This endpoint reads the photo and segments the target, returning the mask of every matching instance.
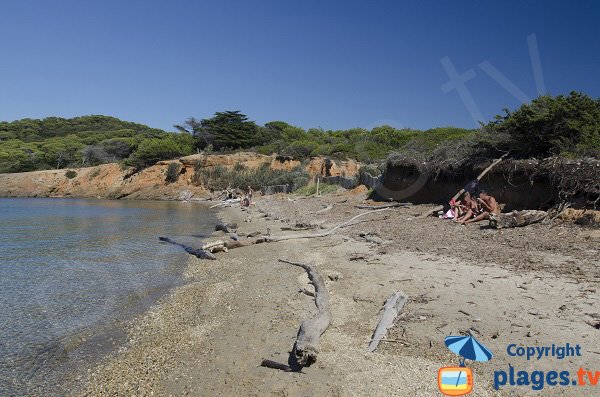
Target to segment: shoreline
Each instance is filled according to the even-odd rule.
[[[585,323],[598,301],[593,284],[598,281],[598,271],[590,261],[600,250],[597,237],[578,237],[588,231],[561,226],[552,229],[556,237],[541,235],[544,225],[500,232],[454,225],[437,219],[411,220],[411,214],[422,210],[413,208],[385,212],[327,237],[255,245],[217,254],[217,261],[202,261],[190,256],[184,273],[188,282],[168,295],[130,328],[129,344],[92,371],[82,395],[93,396],[116,395],[323,395],[428,396],[438,394],[435,378],[438,368],[456,364],[458,359],[443,346],[443,336],[471,330],[497,355],[493,365],[470,363],[478,376],[476,391],[479,396],[506,395],[516,391],[536,395],[529,389],[507,388],[499,393],[492,388],[493,369],[524,364],[502,354],[508,342],[526,345],[570,341],[580,343],[586,353],[583,361],[571,364],[599,368],[600,358],[591,352],[598,350],[594,328]],[[221,209],[218,216],[226,223],[237,222],[242,233],[271,230],[280,236],[280,226],[317,222],[326,229],[358,213],[352,206],[363,198],[346,193],[305,199],[280,195],[259,197],[250,217],[238,208]],[[314,313],[313,299],[296,291],[309,285],[304,272],[277,263],[278,257],[316,264],[327,284],[331,299],[333,322],[323,336],[318,362],[300,374],[258,367],[264,358],[285,363],[300,322]],[[368,355],[365,351],[383,301],[396,289],[407,293],[411,299],[387,337],[407,343],[381,343],[377,351]],[[357,235],[364,231],[375,232],[386,241],[380,245],[367,243]],[[539,370],[552,370],[558,364],[549,360],[535,364]],[[482,249],[460,254],[463,246],[468,247],[476,240]],[[560,395],[561,389],[554,389],[544,395]],[[337,211],[318,212],[333,204]],[[587,395],[584,387],[571,395]]]
[[[7,214],[12,213],[16,227],[37,223],[56,232],[51,234],[37,234],[38,229],[30,229],[29,236],[39,236],[40,249],[52,250],[25,257],[22,268],[15,266],[11,249],[20,246],[18,229],[11,229],[10,215],[6,220],[7,252],[1,257],[9,258],[2,270],[6,271],[4,300],[7,304],[7,322],[3,328],[7,364],[2,370],[2,390],[10,395],[65,395],[79,387],[87,372],[127,341],[126,324],[144,315],[148,309],[183,283],[188,258],[185,252],[158,245],[158,233],[162,230],[168,233],[175,232],[185,236],[198,233],[210,235],[217,217],[203,204],[184,205],[167,203],[121,203],[97,202],[85,199],[74,199],[72,204],[62,200],[58,203],[44,198],[32,203],[22,199],[8,199],[3,207]],[[10,300],[11,273],[19,280],[27,280],[21,273],[30,272],[29,261],[42,270],[25,283],[34,301]],[[85,223],[83,227],[70,229],[68,234],[59,233],[67,222],[60,222],[65,214],[76,223],[83,215],[100,221]],[[30,213],[29,208],[40,206],[40,211],[21,221],[20,213]],[[79,247],[85,247],[88,242],[96,245],[78,255]],[[200,217],[200,221],[187,221],[191,216]],[[124,230],[121,234],[112,234],[111,230]],[[102,221],[106,214],[110,214],[106,221]],[[71,244],[62,248],[65,241]],[[77,270],[67,272],[65,268]]]

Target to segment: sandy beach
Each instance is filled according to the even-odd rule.
[[[415,206],[373,213],[326,237],[259,244],[219,253],[215,262],[190,257],[184,277],[188,281],[131,324],[127,344],[88,374],[84,389],[73,394],[89,396],[313,396],[438,396],[437,369],[458,364],[458,357],[444,346],[444,336],[471,333],[496,354],[490,363],[467,363],[475,372],[474,396],[545,395],[591,396],[594,387],[545,387],[540,393],[529,386],[503,386],[498,392],[493,388],[494,370],[514,369],[531,371],[570,370],[573,378],[577,369],[600,370],[600,354],[598,296],[600,236],[598,229],[587,229],[560,221],[506,230],[489,229],[483,224],[463,226],[434,218],[416,219],[428,206]],[[354,206],[365,201],[365,193],[361,190],[308,198],[280,195],[258,197],[250,213],[237,208],[224,208],[219,215],[225,222],[238,224],[240,233],[260,232],[275,235],[318,232],[334,226],[364,211]],[[277,262],[279,258],[314,264],[325,280],[331,298],[332,323],[323,335],[317,363],[298,374],[260,367],[263,358],[286,363],[301,321],[315,314],[314,299],[298,290],[312,288],[303,269]],[[383,303],[394,291],[402,291],[410,298],[387,337],[372,354],[365,350],[378,321]],[[581,345],[581,356],[532,360],[507,355],[507,345],[536,346],[565,345]],[[318,225],[320,229],[303,232],[281,231],[298,223]],[[372,233],[384,241],[380,244],[366,242],[359,234]],[[215,239],[224,237],[223,232],[215,232]]]

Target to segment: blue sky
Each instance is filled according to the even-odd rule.
[[[600,46],[599,33],[600,3],[589,1],[566,2],[562,1],[311,1],[156,1],[146,0],[60,1],[4,0],[0,2],[0,120],[54,116],[70,117],[89,114],[106,114],[168,130],[190,116],[205,118],[217,111],[240,109],[259,124],[278,119],[306,128],[340,129],[388,124],[400,127],[427,128],[450,125],[473,128],[476,119],[488,120],[504,108],[517,108],[523,99],[537,97],[538,85],[553,95],[577,90],[600,97]],[[467,99],[450,86],[443,60],[469,79],[465,83]],[[539,52],[540,73],[533,72],[531,53]]]

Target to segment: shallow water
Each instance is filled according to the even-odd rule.
[[[73,379],[73,373],[81,372],[122,342],[119,325],[128,317],[145,309],[166,291],[181,282],[181,274],[187,255],[180,247],[158,242],[158,236],[166,236],[196,247],[200,245],[200,238],[210,235],[216,217],[201,205],[175,202],[147,202],[68,199],[0,199],[0,395],[63,395],[74,386],[68,379]]]

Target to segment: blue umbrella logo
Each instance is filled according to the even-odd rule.
[[[464,370],[459,370],[457,376],[455,372],[453,377],[449,377],[447,376],[442,378],[442,382],[447,385],[451,380],[454,387],[457,388],[461,385],[470,383],[469,379],[470,375],[472,380],[471,369],[465,368],[465,358],[474,361],[488,361],[493,357],[493,353],[470,334],[469,336],[449,336],[445,338],[445,345],[453,352],[461,356],[460,365]],[[453,393],[461,393],[459,394],[449,394],[452,395],[460,395],[465,394],[454,389]],[[449,392],[441,390],[445,395]]]
[[[493,353],[473,336],[469,335],[470,336],[449,336],[445,338],[445,345],[453,352],[463,357],[461,364],[463,367],[465,358],[466,359],[474,361],[488,361],[493,357]]]

